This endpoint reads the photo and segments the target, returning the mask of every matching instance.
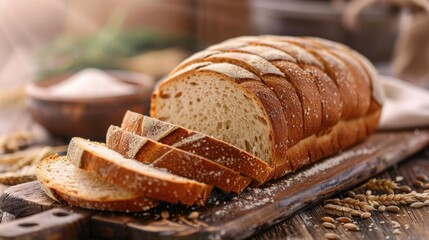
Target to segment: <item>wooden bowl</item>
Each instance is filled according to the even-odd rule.
[[[47,88],[60,82],[71,76],[73,74],[67,74],[54,78],[37,82],[30,83],[26,88],[27,96],[27,105],[36,121],[46,128],[50,132],[55,135],[65,137],[72,137],[77,136],[101,141],[105,139],[106,131],[110,125],[119,125],[126,111],[129,110],[145,114],[149,112],[151,94],[154,86],[154,79],[146,75],[138,73],[115,70],[108,70],[107,73],[116,78],[124,82],[135,86],[136,92],[132,94],[119,96],[90,98],[79,98],[59,97],[51,94]]]

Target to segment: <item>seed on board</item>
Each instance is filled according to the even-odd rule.
[[[403,192],[410,193],[412,191],[411,187],[404,185],[405,186],[401,186],[400,185],[399,190]]]
[[[325,236],[325,238],[332,240],[340,239],[340,238],[337,234],[333,233],[326,233]]]
[[[372,191],[370,190],[368,190],[365,192],[367,196],[372,195]]]
[[[401,234],[401,231],[397,228],[395,229],[394,229],[392,233],[395,235],[397,235]]]
[[[323,222],[322,225],[326,228],[330,229],[334,229],[337,227],[335,225],[329,222]]]
[[[363,213],[359,216],[363,219],[366,219],[370,217],[371,217],[371,213],[369,212],[365,212]]]
[[[164,219],[168,219],[169,217],[169,212],[167,211],[162,211],[160,214],[163,220]]]
[[[416,177],[417,179],[423,182],[428,182],[428,180],[429,180],[427,176],[423,174],[418,174]]]
[[[391,223],[392,223],[392,227],[395,228],[400,228],[401,226],[399,222],[395,221],[392,220]]]
[[[400,182],[404,180],[404,177],[402,176],[396,176],[395,180],[396,182]]]
[[[424,183],[423,182],[419,180],[415,180],[413,183],[414,186],[417,187],[423,187]]]
[[[192,212],[188,215],[189,220],[190,219],[193,220],[198,218],[199,217],[199,213],[195,211],[194,211]]]
[[[359,227],[355,224],[351,223],[347,223],[343,225],[345,226],[344,227],[349,230],[354,231],[359,231]]]
[[[386,211],[391,212],[398,213],[400,209],[398,208],[400,207],[396,206],[390,205],[392,206],[387,206],[386,209]]]
[[[356,217],[358,217],[362,215],[361,211],[353,210],[351,211],[350,212],[351,216]]]
[[[346,195],[353,198],[354,197],[356,196],[356,193],[353,191],[350,190],[346,192]]]
[[[386,206],[385,205],[381,205],[378,207],[378,211],[383,212],[386,210]]]
[[[335,222],[335,221],[332,217],[326,216],[325,216],[320,219],[324,222],[336,223]]]
[[[420,208],[424,206],[425,204],[422,202],[415,202],[411,204],[410,203],[410,207],[415,208]]]
[[[339,217],[335,219],[338,220],[336,221],[343,223],[349,223],[353,221],[348,217]]]
[[[426,190],[429,189],[429,183],[425,183],[422,188]]]

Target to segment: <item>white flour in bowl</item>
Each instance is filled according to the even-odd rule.
[[[66,98],[97,98],[119,96],[125,95],[132,94],[136,92],[136,88],[129,84],[120,81],[107,73],[103,71],[98,69],[89,68],[78,72],[71,76],[67,79],[59,83],[48,88],[49,93],[55,96]]]

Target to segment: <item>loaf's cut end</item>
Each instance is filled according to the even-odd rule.
[[[76,167],[65,158],[54,155],[40,161],[36,167],[36,173],[41,187],[49,197],[58,202],[66,202],[71,205],[89,209],[128,212],[135,212],[144,211],[156,206],[159,202],[134,193],[118,186],[110,184],[98,177],[94,174]]]
[[[271,138],[271,126],[259,101],[250,93],[228,77],[224,75],[212,72],[199,71],[193,74],[187,73],[181,74],[161,85],[158,91],[154,93],[152,102],[151,115],[161,120],[198,131],[225,141],[260,158],[269,164],[270,157],[272,153]]]

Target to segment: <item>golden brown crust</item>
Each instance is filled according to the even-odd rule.
[[[286,117],[286,121],[287,131],[285,134],[288,147],[295,145],[298,141],[302,139],[304,135],[303,118],[302,104],[298,95],[295,89],[291,83],[282,78],[275,76],[268,76],[264,78],[265,84],[275,93],[282,105],[282,107]]]
[[[176,175],[192,179],[211,185],[213,185],[226,192],[232,192],[240,193],[247,187],[251,180],[249,177],[240,176],[240,173],[216,163],[204,157],[199,156],[152,140],[135,134],[116,127],[111,126],[106,137],[106,143],[109,148],[119,153],[125,157],[135,159],[144,163],[150,164],[156,167],[165,169],[170,172]],[[143,145],[139,144],[135,145],[136,142],[141,142],[144,141]],[[130,149],[135,148],[135,150]]]
[[[137,212],[146,211],[152,208],[157,206],[159,202],[154,200],[151,200],[145,197],[141,196],[134,199],[115,201],[94,201],[83,199],[79,199],[75,197],[59,191],[54,189],[51,190],[55,192],[56,197],[72,206],[96,210],[108,211],[123,212]]]
[[[304,134],[304,138],[305,138],[315,133],[320,129],[322,121],[321,98],[314,80],[312,76],[311,76],[296,64],[290,62],[280,61],[276,61],[275,65],[281,69],[281,71],[285,73],[287,81],[288,81],[294,86],[301,101],[302,105],[303,120]]]
[[[366,124],[363,127],[367,127],[366,132],[373,132],[377,125],[381,111],[379,110],[370,114],[369,114],[362,118],[351,120],[338,122],[336,125],[322,135],[314,136],[301,140],[299,143],[288,149],[287,153],[287,157],[292,160],[293,168],[298,169],[304,166],[309,162],[313,162],[317,160],[313,160],[309,154],[311,148],[314,148],[314,140],[321,151],[321,157],[327,157],[332,155],[357,143],[361,142],[363,139],[352,138],[357,136],[357,134],[352,134],[349,132],[358,131],[362,128],[362,124]],[[271,177],[274,179],[283,176],[285,172],[285,166],[280,164],[275,167],[274,175]],[[315,138],[311,139],[308,138]]]

